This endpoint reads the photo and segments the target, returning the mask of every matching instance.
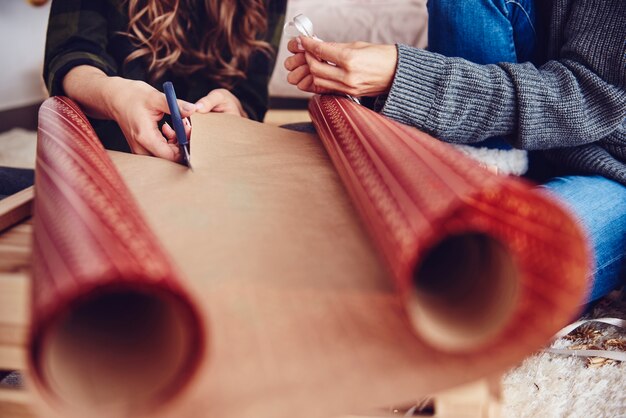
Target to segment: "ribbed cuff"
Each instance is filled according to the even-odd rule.
[[[547,159],[558,165],[584,173],[598,174],[626,185],[626,171],[623,163],[617,160],[605,149],[594,143],[575,147],[545,150],[544,153]]]
[[[430,132],[435,132],[437,118],[432,114],[434,104],[442,98],[437,96],[444,73],[444,57],[427,51],[406,45],[398,44],[398,62],[395,76],[389,93],[382,109],[382,114],[402,123],[417,126],[421,129]]]

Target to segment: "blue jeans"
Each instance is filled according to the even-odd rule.
[[[460,57],[478,64],[490,64],[502,62],[523,62],[532,60],[536,45],[535,14],[532,0],[428,0],[429,22],[428,44],[431,51],[450,57]]]
[[[597,300],[622,284],[626,278],[626,186],[613,181],[601,176],[578,176],[572,175],[552,179],[540,187],[545,189],[564,204],[578,221],[587,235],[594,259],[592,284],[588,298],[589,302]]]
[[[429,0],[429,50],[446,56],[463,58],[479,64],[489,64],[501,62],[520,62],[531,61],[534,55],[536,40],[534,4],[532,0]],[[588,301],[594,301],[624,283],[626,276],[626,186],[600,176],[572,176],[550,179],[541,187],[548,190],[552,195],[565,204],[587,233],[594,258],[594,269]],[[503,139],[493,138],[477,145],[499,148],[505,148]]]
[[[534,55],[536,40],[534,7],[532,0],[428,0],[429,28],[428,36],[429,50],[450,57],[460,57],[478,64],[492,64],[502,62],[521,62],[530,61]],[[473,146],[503,149],[512,149],[511,145],[503,138],[496,137],[477,143],[469,144]]]

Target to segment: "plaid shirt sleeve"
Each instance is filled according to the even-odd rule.
[[[114,75],[118,72],[115,60],[107,53],[108,35],[107,13],[108,7],[107,0],[53,0],[51,5],[46,42],[43,77],[50,95],[60,95],[64,94],[62,86],[63,77],[73,68],[80,65],[89,65],[100,69],[108,75]]]
[[[233,90],[233,94],[239,98],[250,119],[262,121],[268,108],[269,100],[268,84],[273,71],[284,25],[287,0],[268,0],[268,30],[265,36],[265,41],[269,42],[273,50],[268,58],[267,54],[257,53],[252,56],[249,63],[249,67],[246,75],[246,79],[238,83]]]
[[[100,69],[109,76],[117,75],[119,70],[117,62],[107,51],[109,35],[110,19],[123,19],[118,6],[124,2],[108,0],[52,0],[46,44],[43,76],[50,95],[64,95],[62,84],[63,78],[73,68],[79,65],[89,65]],[[239,82],[232,90],[233,94],[238,97],[250,118],[259,121],[263,120],[269,102],[268,85],[274,66],[284,23],[287,0],[267,0],[268,20],[268,29],[263,38],[270,43],[272,50],[270,55],[258,52],[251,57],[246,79]]]

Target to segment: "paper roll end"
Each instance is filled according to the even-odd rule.
[[[451,352],[469,351],[487,345],[507,323],[516,307],[519,284],[519,271],[510,252],[497,240],[483,233],[470,232],[446,237],[433,247],[422,259],[413,273],[413,285],[407,301],[407,310],[411,321],[418,335],[431,345],[444,351]]]
[[[92,416],[132,416],[165,403],[191,379],[202,356],[204,338],[197,314],[184,298],[161,289],[114,288],[99,290],[74,304],[46,328],[37,346],[34,375],[51,395],[72,410],[88,410]]]

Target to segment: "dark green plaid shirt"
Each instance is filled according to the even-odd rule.
[[[127,0],[52,0],[46,43],[44,70],[43,76],[50,95],[63,95],[62,80],[71,69],[79,65],[89,65],[100,69],[108,75],[148,82],[146,62],[140,59],[124,64],[125,59],[135,48],[127,36],[119,34],[128,30]],[[268,22],[268,30],[263,39],[271,44],[274,51],[271,57],[261,52],[256,53],[251,57],[246,78],[240,81],[230,90],[240,101],[251,119],[262,121],[268,106],[268,84],[274,65],[283,25],[287,0],[267,0]],[[201,71],[189,76],[177,76],[173,74],[167,74],[152,86],[162,91],[162,82],[169,79],[175,86],[178,97],[193,103],[214,89],[222,87],[211,81]],[[92,119],[91,122],[107,148],[130,151],[117,124],[113,122]]]

